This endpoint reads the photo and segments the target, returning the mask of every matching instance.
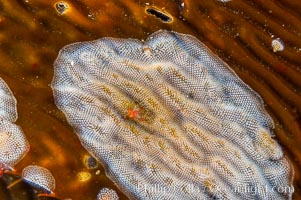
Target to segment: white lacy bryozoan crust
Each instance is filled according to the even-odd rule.
[[[23,169],[22,174],[23,179],[33,186],[43,189],[50,193],[54,191],[55,189],[55,180],[50,171],[47,169],[46,168],[35,165],[29,165]]]
[[[78,135],[84,147],[97,158],[105,166],[107,174],[116,184],[123,191],[132,199],[210,199],[214,198],[237,199],[290,199],[292,192],[292,169],[278,144],[272,137],[273,121],[264,108],[262,99],[249,87],[220,59],[193,36],[166,31],[159,31],[149,36],[145,42],[133,39],[125,39],[105,38],[94,41],[71,44],[63,48],[54,64],[55,70],[52,86],[57,106],[62,110]]]
[[[119,200],[119,198],[117,194],[114,190],[107,188],[102,188],[99,192],[97,196],[97,200]]]
[[[15,124],[17,117],[16,100],[6,83],[0,78],[0,163],[7,165],[12,168],[16,164],[20,161],[29,150],[29,144],[24,135],[20,127]]]

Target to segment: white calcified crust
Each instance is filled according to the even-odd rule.
[[[105,38],[95,41],[71,44],[63,48],[54,64],[55,70],[52,86],[57,106],[64,112],[69,122],[74,128],[84,146],[105,165],[108,176],[132,199],[209,199],[213,198],[236,199],[291,199],[291,193],[277,192],[276,188],[292,186],[292,170],[279,145],[272,137],[273,121],[263,107],[262,99],[256,93],[240,80],[228,66],[193,36],[165,31],[159,31],[151,35],[144,43],[134,39],[123,39]],[[259,190],[256,194],[252,192],[255,188]]]
[[[114,190],[107,188],[102,188],[99,192],[97,196],[97,200],[119,200],[119,198],[117,194]]]
[[[20,161],[29,150],[29,145],[21,129],[16,125],[14,123],[17,119],[16,100],[13,95],[6,83],[0,78],[0,162],[12,167]]]
[[[15,122],[16,121],[18,116],[17,115],[16,100],[11,91],[5,82],[0,77],[0,118],[5,119],[8,121],[13,122]]]
[[[50,171],[47,169],[46,168],[35,165],[29,165],[23,169],[22,174],[23,179],[28,182],[34,186],[39,187],[51,193],[52,192],[55,190],[55,180]]]

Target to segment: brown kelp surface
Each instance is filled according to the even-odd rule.
[[[301,2],[297,0],[291,0],[265,1],[261,0],[220,2],[216,0],[201,1],[179,0],[150,1],[140,0],[135,1],[123,0],[118,1],[92,0],[57,1],[31,0],[0,0],[0,75],[6,82],[13,92],[18,102],[18,112],[19,116],[17,124],[21,126],[31,146],[30,151],[16,167],[16,174],[20,174],[23,168],[30,164],[35,164],[45,167],[51,171],[56,180],[56,196],[60,198],[85,199],[95,199],[99,190],[103,187],[115,189],[122,200],[126,198],[106,176],[101,166],[92,169],[87,166],[85,160],[89,154],[83,149],[72,129],[67,123],[63,114],[54,105],[52,92],[49,86],[53,75],[53,63],[59,51],[64,45],[78,41],[91,40],[103,37],[115,37],[144,39],[151,33],[161,28],[194,35],[204,43],[232,67],[241,78],[263,97],[267,109],[275,121],[275,135],[293,164],[295,173],[294,177],[295,199],[301,198],[301,129],[300,125],[301,101]],[[284,50],[274,52],[271,43],[275,38],[280,38],[284,44]],[[2,188],[0,192],[17,192],[12,190],[7,191]]]

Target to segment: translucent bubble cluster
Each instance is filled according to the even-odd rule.
[[[23,179],[34,186],[38,188],[44,189],[46,191],[50,193],[55,190],[55,180],[50,171],[47,169],[46,168],[35,165],[29,165],[23,169],[22,174]]]
[[[229,199],[290,199],[293,190],[283,190],[292,188],[292,168],[272,134],[273,121],[264,108],[262,99],[231,70],[228,65],[211,52],[206,46],[192,36],[168,31],[158,31],[148,37],[145,42],[133,39],[125,39],[105,38],[94,41],[71,44],[63,48],[54,64],[55,70],[52,86],[57,106],[63,111],[78,135],[84,147],[105,166],[107,174],[128,197],[134,199],[210,199],[214,198]]]
[[[14,124],[17,119],[16,100],[13,95],[6,83],[0,78],[0,162],[11,167],[18,163],[29,150],[29,144],[24,135],[22,131],[18,126]]]

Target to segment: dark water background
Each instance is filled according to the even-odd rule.
[[[56,180],[56,186],[55,195],[60,198],[85,199],[95,199],[98,192],[102,187],[108,187],[117,190],[122,200],[126,198],[105,175],[102,166],[92,170],[85,167],[84,160],[85,156],[89,155],[82,147],[76,135],[66,121],[64,116],[56,107],[53,100],[52,92],[49,86],[53,75],[53,63],[59,51],[64,45],[79,41],[92,40],[104,37],[113,37],[145,39],[150,34],[160,29],[165,29],[194,35],[227,63],[249,85],[262,96],[266,104],[266,108],[274,120],[276,126],[274,131],[276,138],[282,146],[294,167],[294,184],[295,190],[294,199],[301,199],[301,184],[300,180],[301,160],[301,117],[301,0],[235,0],[224,3],[214,0],[152,0],[148,1],[142,0],[77,0],[69,1],[37,0],[0,0],[0,75],[7,83],[13,92],[18,102],[18,112],[19,116],[17,124],[21,126],[31,146],[31,150],[16,167],[16,174],[20,174],[23,168],[30,164],[36,164],[48,168],[53,174]],[[271,45],[272,40],[279,37],[285,45],[284,51],[274,52]],[[78,172],[89,172],[92,176],[89,181],[81,182],[78,176]],[[11,193],[17,193],[18,190],[8,189],[0,182],[0,196]],[[153,5],[151,12],[147,9]]]

